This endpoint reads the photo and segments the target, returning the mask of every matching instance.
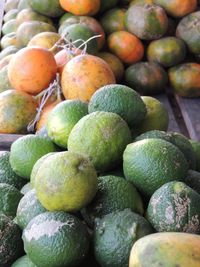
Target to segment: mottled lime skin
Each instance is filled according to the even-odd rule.
[[[125,72],[125,83],[129,86],[133,88],[138,92],[143,95],[152,95],[157,94],[163,92],[166,86],[168,79],[167,73],[165,71],[159,64],[151,62],[139,62],[128,67]]]
[[[23,256],[14,262],[11,266],[12,267],[37,267],[30,259],[27,255],[25,255]]]
[[[134,34],[139,38],[143,40],[150,40],[157,39],[163,36],[167,30],[168,28],[168,19],[164,9],[159,6],[152,4],[154,5],[142,4],[137,4],[135,5],[131,5],[128,9],[125,16],[125,26],[127,30],[133,34]]]
[[[116,31],[121,31],[125,30],[124,17],[125,19],[125,12],[126,10],[122,8],[115,8],[106,12],[102,17],[100,21],[106,33],[106,34],[110,34]]]
[[[88,107],[89,113],[97,111],[102,111],[115,113],[125,120],[129,126],[137,125],[145,118],[146,114],[146,107],[140,96],[136,91],[129,87],[124,85],[107,85],[102,87],[95,92],[90,100]]]
[[[169,77],[170,83],[174,92],[175,93],[180,96],[187,97],[199,97],[200,95],[200,64],[194,63],[184,63],[173,67],[169,69]]]
[[[153,232],[151,225],[141,216],[133,212],[129,209],[125,209],[125,210],[112,213],[106,215],[102,218],[96,220],[94,232],[94,251],[96,260],[100,263],[101,266],[108,267],[120,267],[118,266],[128,267],[128,263],[130,251],[134,243],[138,239]]]
[[[37,196],[42,205],[48,210],[53,211],[66,211],[70,212],[77,211],[81,209],[88,204],[89,204],[94,197],[96,193],[98,188],[97,181],[97,176],[96,171],[93,165],[89,160],[89,159],[81,154],[66,151],[54,154],[49,157],[43,162],[36,175],[35,180],[35,187]]]
[[[187,138],[183,135],[179,133],[175,132],[167,132],[155,130],[153,130],[144,133],[136,137],[135,141],[137,141],[149,138],[159,138],[169,142],[177,146],[184,155],[189,164],[189,168],[194,169],[196,169],[196,160],[194,151],[192,146]]]
[[[27,0],[19,0],[18,7],[18,9],[19,11],[23,9],[30,8],[31,8]]]
[[[36,196],[35,189],[32,189],[23,196],[20,201],[18,205],[16,216],[16,221],[18,225],[19,225],[21,229],[24,229],[33,218],[40,214],[45,212],[46,210],[41,204],[38,200]]]
[[[184,17],[179,23],[176,30],[176,36],[184,41],[187,45],[191,53],[196,54],[196,55],[200,54],[200,34],[199,36],[200,28],[200,11],[196,11],[196,12],[190,14]]]
[[[89,240],[86,226],[77,218],[74,216],[64,212],[46,212],[39,215],[32,219],[23,232],[24,249],[28,256],[31,260],[36,266],[45,267],[47,266],[52,267],[67,267],[76,266],[83,260],[87,253],[89,248]]]
[[[158,267],[162,266],[169,267],[173,267],[177,266],[186,267],[190,266],[195,267],[200,267],[200,239],[199,235],[190,234],[186,233],[155,233],[142,238],[135,243],[131,251],[129,263],[129,267]],[[148,264],[146,259],[148,254]]]
[[[200,216],[199,218],[200,210],[199,202],[200,200],[200,196],[198,193],[182,182],[173,181],[165,184],[155,191],[150,200],[148,205],[147,212],[147,219],[158,232],[186,232],[196,234],[200,234]]]
[[[1,235],[0,244],[1,249],[0,258],[0,266],[5,267],[10,267],[13,262],[22,255],[23,255],[23,243],[21,237],[21,231],[18,225],[14,223],[11,219],[3,214],[0,214],[0,231]]]
[[[0,183],[0,213],[2,213],[12,218],[14,218],[16,214],[17,207],[20,200],[23,196],[20,192],[20,191],[15,188],[14,186],[4,183]]]
[[[145,139],[128,145],[124,151],[123,160],[123,167],[125,176],[128,181],[132,182],[141,193],[148,197],[149,197],[160,187],[164,184],[171,181],[178,180],[183,180],[187,173],[188,169],[188,164],[182,152],[174,145],[164,140],[158,139]]]
[[[59,146],[65,148],[67,148],[68,141],[69,135],[72,129],[77,122],[83,117],[88,114],[88,104],[79,100],[65,100],[67,101],[63,101],[56,106],[51,112],[48,118],[47,125],[47,129],[48,135],[51,139],[54,142]]]
[[[95,197],[91,203],[82,211],[82,214],[89,225],[93,225],[95,218],[101,217],[112,212],[123,210],[129,207],[133,211],[142,215],[144,213],[142,200],[139,194],[133,185],[121,177],[109,175],[105,176],[98,177],[98,191]]]
[[[41,14],[45,15],[49,17],[57,17],[61,16],[65,12],[61,7],[59,1],[60,0],[42,0],[44,1],[36,0],[27,0],[28,3],[32,9]]]
[[[28,179],[29,181],[31,173],[31,172],[34,165],[38,159],[47,154],[51,152],[55,152],[56,148],[52,141],[44,137],[38,135],[34,135],[30,134],[22,137],[16,140],[11,146],[10,163],[13,170],[15,172],[22,177]]]
[[[19,190],[21,189],[24,184],[25,186],[26,180],[17,175],[12,169],[9,161],[10,153],[9,151],[5,151],[0,154],[0,183],[6,183],[11,185],[15,187]]]
[[[186,55],[186,46],[184,42],[182,40],[175,37],[165,37],[158,40],[155,40],[150,43],[147,49],[147,56],[149,61],[158,63],[165,67],[170,67],[178,64],[182,62],[184,59]]]
[[[122,155],[125,148],[127,144],[131,142],[131,133],[126,122],[118,115],[114,113],[105,112],[101,111],[97,111],[90,114],[84,117],[75,125],[70,134],[68,141],[68,150],[84,154],[89,156],[97,171],[106,171],[112,169],[122,162]]]

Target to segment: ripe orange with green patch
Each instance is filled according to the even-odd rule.
[[[180,96],[187,97],[199,97],[200,95],[200,64],[194,63],[186,63],[170,68],[169,71],[169,79],[174,92]]]
[[[108,38],[108,46],[111,52],[113,53],[121,59],[123,63],[130,64],[135,63],[139,61],[143,58],[144,52],[144,47],[141,41],[134,35],[128,32],[124,31],[119,31],[111,34]]]
[[[161,0],[153,0],[155,4],[156,4],[164,8],[169,15],[173,17],[182,17],[186,15],[195,11],[197,7],[197,0],[175,0],[171,1]]]
[[[61,6],[64,10],[69,12],[75,15],[90,15],[90,16],[94,15],[99,11],[100,7],[100,0],[81,0],[77,1],[71,0],[59,0]]]
[[[114,8],[105,13],[100,20],[103,27],[106,33],[106,34],[110,34],[116,31],[120,31],[125,30],[124,20],[125,16],[125,12],[126,10],[122,8]]]

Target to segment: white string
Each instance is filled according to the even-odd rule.
[[[39,107],[36,109],[37,113],[34,119],[28,124],[27,128],[28,132],[34,132],[35,128],[35,127],[41,116],[42,111],[48,100],[53,93],[53,92],[57,91],[57,97],[60,97],[61,93],[61,88],[59,83],[60,79],[59,75],[57,72],[56,78],[49,86],[49,87],[42,92],[42,98],[39,104]],[[36,98],[38,97],[37,95]]]

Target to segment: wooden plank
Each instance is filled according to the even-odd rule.
[[[23,135],[11,134],[0,134],[0,150],[8,150],[13,142]]]
[[[171,105],[166,95],[162,94],[161,95],[157,95],[155,98],[159,100],[164,105],[168,111],[169,117],[169,124],[168,131],[172,131],[181,132],[181,130],[179,124],[178,124],[176,119]]]
[[[190,137],[190,138],[195,140],[200,141],[200,100],[199,98],[193,99],[176,96],[176,98],[178,105],[179,105],[187,127]]]

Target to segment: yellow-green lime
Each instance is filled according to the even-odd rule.
[[[68,141],[68,147],[69,151],[73,151],[79,153],[89,156],[97,171],[103,172],[115,168],[122,162],[122,158],[123,152],[126,147],[126,145],[130,143],[132,139],[130,130],[126,122],[118,115],[114,113],[101,111],[97,111],[87,115],[80,120],[74,127],[71,132]]]
[[[96,171],[93,165],[88,158],[80,154],[74,152],[70,152],[60,152],[49,156],[42,164],[39,168],[35,177],[35,183],[36,194],[38,199],[41,203],[47,210],[54,211],[78,211],[89,203],[94,197],[96,193],[98,188]]]
[[[65,100],[57,105],[51,112],[48,118],[47,127],[48,136],[58,145],[64,148],[67,148],[68,138],[71,131],[75,124],[83,117],[88,114],[88,108],[87,104],[79,100]]]
[[[43,156],[38,160],[37,160],[32,169],[30,179],[31,186],[34,188],[35,184],[34,186],[35,182],[35,177],[38,171],[39,167],[43,164],[44,160],[53,154],[57,152],[52,152],[50,153],[49,153]]]
[[[147,131],[153,130],[157,130],[166,131],[168,128],[169,121],[169,117],[168,112],[164,105],[158,100],[155,98],[148,96],[142,96],[142,99],[145,104],[147,109],[147,113],[145,118],[144,119],[139,125],[132,127],[132,131],[134,136],[136,136]]]

